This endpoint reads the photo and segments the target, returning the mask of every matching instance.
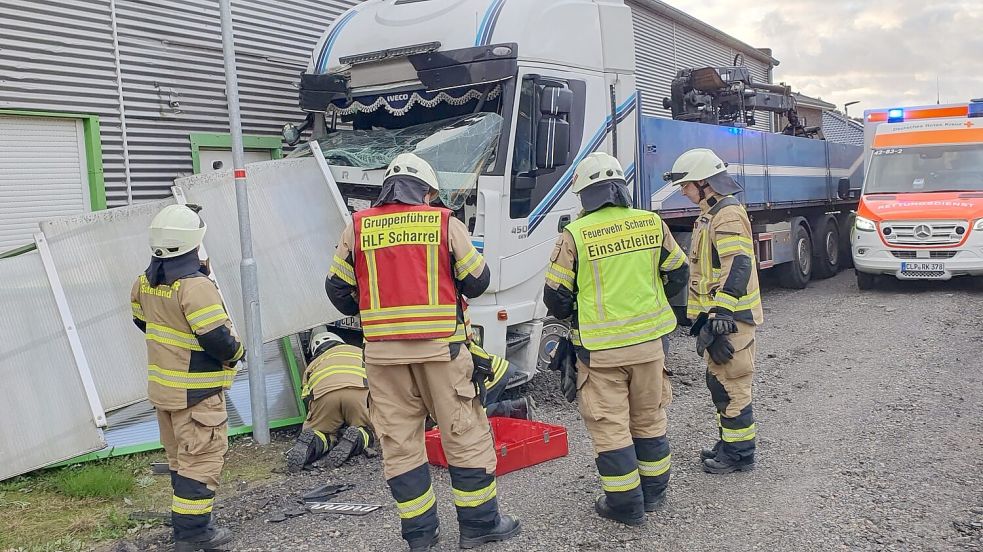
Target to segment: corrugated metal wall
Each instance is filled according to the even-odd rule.
[[[215,0],[115,0],[133,201],[165,197],[175,176],[192,172],[189,132],[228,132],[218,4]],[[4,0],[0,9],[0,108],[88,113],[100,115],[107,195],[110,207],[127,203],[127,196],[109,0]],[[237,0],[233,3],[243,127],[245,133],[278,136],[283,123],[302,119],[295,85],[319,37],[335,17],[359,0]]]
[[[175,176],[192,172],[189,132],[228,132],[217,1],[211,0],[115,0],[127,132],[132,196],[135,201],[164,197]],[[112,36],[110,0],[3,0],[0,7],[0,108],[88,113],[100,115],[107,195],[110,207],[127,203],[127,189]],[[339,13],[360,2],[356,0],[236,0],[233,5],[244,132],[277,136],[283,123],[300,120],[295,85],[319,36]],[[643,93],[645,114],[668,117],[661,104],[677,68],[704,65],[730,65],[735,53],[731,47],[629,1],[634,14],[639,86]],[[756,80],[769,82],[768,65],[747,56],[746,61]]]
[[[643,100],[643,112],[648,115],[665,118],[671,117],[670,111],[662,108],[662,99],[669,96],[671,81],[678,69],[711,66],[729,66],[733,64],[735,56],[739,52],[707,35],[690,28],[634,2],[626,2],[632,9],[636,51],[636,76]],[[745,54],[745,63],[749,68],[754,81],[771,83],[770,65]],[[758,116],[758,124],[753,127],[762,130],[771,130],[771,116]]]
[[[0,109],[8,109],[68,112],[99,115],[107,185],[122,186],[122,145],[111,29],[110,0],[3,0],[0,4]]]

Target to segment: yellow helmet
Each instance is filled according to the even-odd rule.
[[[604,152],[596,152],[588,155],[579,163],[575,169],[571,188],[573,192],[577,194],[593,184],[614,180],[625,181],[625,176],[620,162],[614,157]]]
[[[185,205],[169,205],[161,210],[153,219],[149,227],[149,244],[154,257],[162,259],[177,257],[193,250],[201,245],[206,231],[207,226],[195,210]]]
[[[436,174],[430,164],[415,154],[411,153],[401,153],[388,165],[384,180],[394,176],[406,175],[417,178],[434,190],[439,190],[439,182]]]

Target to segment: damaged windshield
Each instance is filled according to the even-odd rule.
[[[503,118],[496,113],[479,112],[397,129],[347,130],[341,129],[319,140],[319,144],[329,165],[374,169],[386,167],[398,154],[409,151],[429,162],[436,172],[440,182],[440,197],[445,206],[453,210],[460,209],[474,188],[479,175],[492,159],[503,125]],[[307,155],[310,150],[303,148]]]

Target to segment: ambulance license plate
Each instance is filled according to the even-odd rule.
[[[944,263],[930,262],[903,262],[901,265],[901,271],[906,272],[944,272]]]

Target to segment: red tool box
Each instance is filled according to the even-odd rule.
[[[496,417],[489,419],[494,439],[497,459],[496,475],[501,475],[569,454],[567,433],[564,427],[533,421]],[[426,432],[426,447],[429,463],[447,468],[448,464],[441,442],[439,428]]]

